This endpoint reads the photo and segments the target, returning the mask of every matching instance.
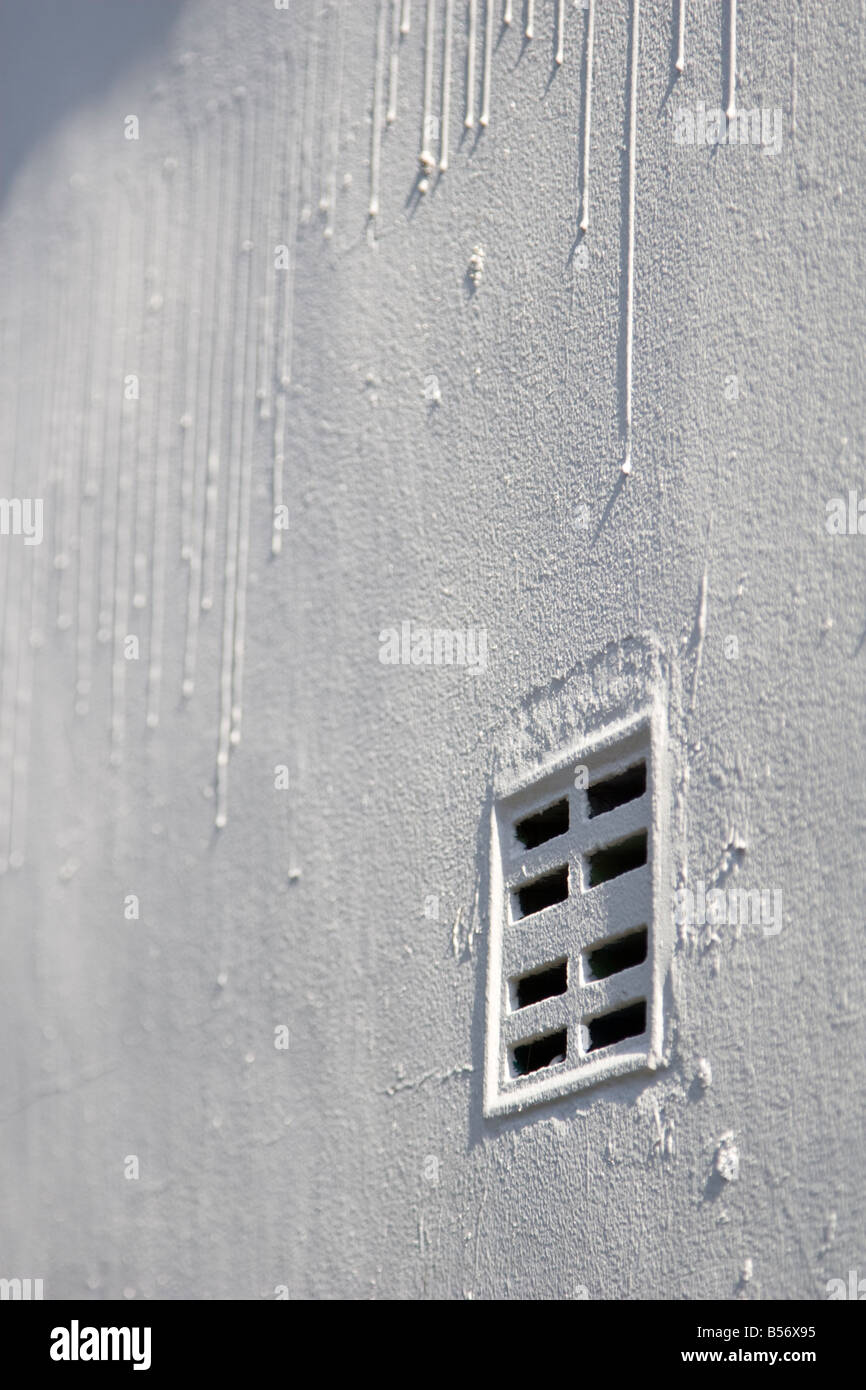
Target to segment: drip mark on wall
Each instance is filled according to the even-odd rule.
[[[14,806],[14,758],[17,703],[18,660],[20,648],[21,573],[26,561],[20,552],[24,547],[17,547],[14,556],[7,538],[3,537],[1,548],[3,577],[2,594],[3,599],[0,644],[4,659],[0,668],[0,873],[8,868]],[[12,421],[9,454],[11,460],[9,497],[17,497],[21,494],[19,460],[21,452],[22,418],[24,412],[21,390],[13,392],[11,408]],[[24,344],[24,314],[19,306],[16,350],[13,361],[21,363]],[[10,360],[13,354],[6,352],[3,360]]]
[[[277,181],[283,147],[282,137],[285,126],[284,95],[288,84],[278,62],[272,75],[271,92],[271,114],[272,118],[271,145],[273,156],[268,164],[265,222],[265,239],[264,280],[261,301],[262,308],[257,363],[257,395],[259,420],[264,421],[271,419],[274,378],[274,361],[273,356],[275,325],[276,275],[274,264],[275,248],[279,240],[277,220]]]
[[[279,317],[280,329],[277,351],[278,371],[274,434],[274,456],[272,482],[273,504],[273,521],[271,537],[271,553],[276,556],[281,550],[282,532],[278,525],[278,509],[284,505],[284,476],[286,441],[287,392],[291,383],[294,329],[294,291],[297,250],[301,110],[296,104],[292,132],[289,143],[290,153],[286,239],[288,251],[288,267],[279,273],[283,288],[282,311]]]
[[[201,193],[204,182],[200,161],[203,157],[203,142],[199,127],[187,119],[186,126],[188,155],[187,178],[187,191],[189,203],[189,221],[187,225],[187,243],[188,257],[184,272],[190,298],[188,307],[183,366],[183,386],[182,407],[178,422],[181,433],[180,481],[181,559],[187,563],[191,561],[193,550],[194,464],[197,433],[197,413],[196,390],[200,351],[204,283],[207,267],[206,257],[200,252],[201,236]]]
[[[103,457],[97,447],[99,418],[106,412],[102,387],[108,367],[105,350],[109,336],[110,278],[100,274],[94,311],[95,318],[89,334],[90,341],[85,374],[84,415],[78,534],[76,639],[75,713],[80,716],[88,714],[92,675],[93,622],[98,562],[98,504],[99,482],[94,460]],[[102,266],[110,259],[110,223],[94,234],[95,263]]]
[[[421,145],[419,156],[419,163],[423,172],[428,173],[434,167],[435,159],[430,149],[432,129],[433,62],[435,23],[435,0],[426,0],[426,12],[424,54],[422,116]]]
[[[797,44],[797,25],[796,16],[794,16],[792,25],[793,29],[792,52],[790,62],[791,88],[791,98],[790,131],[792,139],[797,135],[798,71]]]
[[[630,474],[632,466],[631,454],[632,440],[632,387],[634,296],[634,250],[636,151],[637,97],[639,54],[639,16],[640,0],[632,0],[632,42],[629,101],[627,227],[626,304],[625,383],[625,420],[626,432],[625,455],[621,471],[626,475]]]
[[[335,25],[339,25],[339,14],[332,0],[327,13],[326,31],[324,35],[324,52],[320,59],[325,70],[319,117],[319,191],[318,210],[323,217],[327,216],[329,190],[328,175],[333,127],[332,113],[336,90],[336,73],[331,69],[332,55],[336,53],[337,43]]]
[[[399,18],[400,0],[391,0],[392,10],[391,41],[389,63],[388,102],[386,117],[387,124],[391,124],[397,119],[397,109],[399,70],[400,27]]]
[[[126,385],[129,374],[125,374],[120,413],[120,446],[117,460],[114,517],[115,527],[114,550],[111,691],[111,733],[110,762],[115,768],[122,763],[126,724],[125,717],[126,659],[125,640],[128,634],[132,536],[131,474],[137,460],[138,414],[139,401]],[[127,261],[128,271],[123,362],[125,368],[132,360],[140,340],[135,328],[142,318],[141,274],[143,239],[140,233],[142,218],[130,188],[129,247]]]
[[[242,494],[244,490],[244,409],[248,368],[249,332],[237,333],[239,324],[249,329],[248,302],[251,297],[251,245],[247,233],[252,217],[252,203],[255,193],[255,119],[244,94],[241,99],[240,120],[241,179],[239,185],[238,212],[233,247],[231,361],[233,383],[230,415],[228,475],[225,515],[225,544],[222,630],[219,693],[219,715],[216,769],[216,828],[224,828],[228,817],[228,768],[231,739],[232,703],[235,657],[235,625],[238,590],[238,566],[241,531]]]
[[[98,261],[99,226],[94,218],[85,218],[87,250],[81,268],[87,267],[89,286],[87,300],[81,383],[82,397],[77,411],[73,439],[66,527],[67,551],[70,562],[60,574],[58,605],[58,626],[65,630],[75,628],[76,662],[81,639],[77,623],[81,590],[83,530],[87,508],[87,476],[88,434],[93,387],[96,328],[105,320],[96,320],[99,297],[97,269]]]
[[[317,14],[314,7],[312,24],[308,38],[307,57],[305,65],[305,88],[301,200],[300,223],[305,224],[310,220],[312,209],[313,167],[313,152],[317,89],[318,67],[320,53],[316,30]]]
[[[441,172],[447,171],[448,165],[451,89],[453,28],[453,0],[445,0],[445,20],[443,46],[443,58],[440,141],[440,157],[439,168]]]
[[[343,92],[344,62],[344,31],[342,7],[342,0],[338,0],[336,11],[336,69],[335,92],[330,129],[330,140],[327,158],[328,170],[324,197],[326,216],[326,223],[323,234],[327,240],[333,237],[337,197],[337,188]]]
[[[246,301],[247,315],[244,336],[244,358],[242,395],[243,411],[239,444],[241,461],[240,497],[238,535],[237,579],[236,585],[232,668],[231,745],[239,744],[241,735],[243,678],[245,653],[247,594],[249,578],[250,527],[253,467],[253,417],[246,403],[251,400],[252,373],[254,365],[249,346],[255,337],[255,301],[252,291],[252,262],[249,269]],[[249,223],[252,230],[255,214],[255,179],[250,184]],[[251,166],[255,169],[258,145],[257,125],[253,128]],[[251,258],[254,248],[251,243],[249,254]]]
[[[45,590],[48,566],[46,547],[39,545],[30,550],[28,556],[18,556],[24,567],[24,583],[16,643],[18,647],[18,665],[14,688],[16,693],[10,761],[11,765],[8,837],[8,866],[14,870],[25,863],[28,817],[29,772],[34,692],[34,671],[36,651],[42,643],[42,635],[37,636],[38,614],[44,619]],[[35,458],[47,459],[51,427],[49,403],[53,394],[52,382],[40,371],[37,392],[34,436]],[[56,327],[42,306],[40,322],[43,331],[56,340]],[[4,636],[3,652],[9,652]],[[14,471],[15,448],[12,453]]]
[[[243,121],[232,117],[232,107],[225,112],[224,123],[230,137],[227,176],[224,189],[226,206],[232,213],[225,216],[222,255],[223,271],[215,291],[219,300],[217,339],[218,350],[215,355],[214,370],[211,380],[211,405],[208,435],[207,477],[205,491],[205,520],[202,559],[202,586],[201,607],[204,612],[213,608],[214,593],[217,524],[222,462],[221,440],[224,428],[224,385],[230,362],[230,347],[227,319],[231,297],[219,287],[232,284],[237,240],[238,203],[236,189],[240,179]],[[234,96],[235,106],[240,98]]]
[[[151,570],[151,597],[146,705],[146,726],[151,730],[158,726],[162,671],[162,651],[164,630],[167,538],[169,524],[168,505],[170,466],[174,458],[175,440],[173,428],[174,410],[162,409],[162,388],[166,376],[168,296],[179,280],[178,236],[176,232],[165,249],[163,260],[158,263],[164,270],[163,290],[159,297],[159,334],[156,379],[154,434],[154,496],[150,544]],[[177,214],[172,211],[171,203],[177,196],[176,161],[170,156],[163,164],[162,174],[167,196],[165,214],[169,231],[177,226]],[[177,378],[177,364],[173,362],[169,380]]]
[[[737,53],[737,0],[728,0],[728,73],[726,114],[729,120],[736,114],[736,75]]]
[[[589,223],[589,182],[590,160],[591,116],[595,0],[589,0],[587,13],[583,127],[582,181],[581,215],[579,225],[581,231],[587,232]]]
[[[206,197],[199,200],[205,223],[207,250],[201,270],[202,283],[210,270],[209,287],[206,299],[207,316],[202,315],[200,337],[204,347],[198,364],[190,363],[190,372],[199,367],[191,413],[194,436],[192,447],[193,473],[190,503],[189,554],[186,625],[182,677],[182,697],[189,700],[193,693],[196,675],[199,625],[202,603],[207,497],[211,461],[210,430],[210,405],[213,393],[217,356],[216,340],[220,313],[220,246],[227,215],[225,116],[217,113],[215,103],[208,113],[216,119],[217,141],[212,136],[213,120],[207,126],[209,138],[204,141],[203,184],[206,189],[215,188],[209,209]]]
[[[493,46],[494,42],[493,31],[494,0],[485,0],[485,30],[482,90],[482,108],[480,118],[480,125],[484,128],[488,127],[490,116],[491,80]]]
[[[690,701],[690,711],[694,710],[696,701],[699,678],[706,632],[708,583],[708,567],[705,563],[699,587],[698,607],[692,644],[695,651],[695,663]]]
[[[477,0],[469,0],[466,72],[466,103],[464,125],[466,129],[472,129],[475,123],[474,108],[475,78],[475,59],[477,16]]]
[[[683,73],[685,59],[684,55],[685,33],[686,0],[678,0],[677,35],[677,51],[675,63],[675,68],[678,73]]]
[[[53,489],[53,502],[51,522],[54,569],[61,573],[68,566],[69,556],[66,547],[68,541],[66,500],[68,459],[71,451],[67,435],[70,430],[73,374],[69,367],[73,355],[71,326],[73,318],[71,303],[74,270],[70,263],[64,276],[60,313],[62,349],[61,360],[64,365],[60,378],[58,393],[60,408],[58,412],[52,475]],[[56,626],[62,627],[63,610],[59,595],[55,618]]]
[[[372,127],[371,132],[370,176],[370,192],[368,215],[371,220],[378,217],[380,209],[379,187],[380,183],[381,167],[382,113],[384,78],[383,74],[384,60],[386,8],[387,0],[379,0],[379,10],[377,27]],[[408,16],[408,11],[404,9],[404,14]],[[401,32],[409,32],[407,28]]]
[[[144,609],[147,602],[147,569],[152,530],[151,466],[153,461],[153,435],[158,419],[158,395],[161,388],[156,347],[159,331],[160,296],[157,287],[157,278],[164,266],[168,231],[167,188],[158,170],[151,174],[155,187],[146,192],[146,225],[143,260],[139,269],[143,296],[142,309],[143,330],[140,337],[142,360],[142,389],[136,412],[136,449],[132,478],[133,589],[132,606],[134,610]]]
[[[133,216],[129,195],[125,193],[120,196],[120,206],[115,218],[118,228],[112,290],[112,316],[109,328],[110,354],[105,380],[103,463],[100,508],[97,643],[110,643],[113,627],[114,552],[117,530],[117,472],[119,465],[125,376],[125,331],[131,309],[129,266],[122,252],[131,253],[131,230],[127,225]],[[51,372],[57,374],[56,357]]]

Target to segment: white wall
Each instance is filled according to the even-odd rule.
[[[383,135],[379,218],[368,221],[372,125],[387,104],[386,5],[191,1],[134,56],[113,51],[40,139],[19,148],[3,207],[2,495],[44,498],[45,541],[0,537],[4,634],[0,720],[2,975],[0,1105],[8,1167],[0,1198],[1,1275],[44,1278],[46,1297],[388,1296],[825,1297],[826,1281],[863,1264],[864,898],[857,848],[864,823],[862,537],[827,535],[825,502],[862,485],[861,104],[851,81],[864,45],[858,5],[738,6],[739,105],[782,112],[780,150],[677,145],[673,112],[725,103],[728,7],[689,7],[685,73],[674,78],[676,7],[658,0],[641,6],[634,197],[633,473],[624,479],[630,2],[596,6],[589,232],[578,250],[585,15],[567,5],[564,64],[554,65],[554,0],[536,4],[535,39],[522,45],[517,17],[493,53],[490,127],[464,134],[467,6],[455,2],[450,169],[418,195],[425,5],[416,0],[399,54],[399,115]],[[681,933],[668,977],[668,1066],[495,1122],[481,1118],[489,813],[496,769],[525,772],[656,690],[669,701],[672,866],[681,879],[782,891],[782,929]],[[487,671],[382,665],[378,633],[401,623],[487,630]],[[214,552],[205,560],[194,691],[182,700],[189,575],[207,549],[203,485],[210,453]],[[271,557],[275,419],[285,403],[284,486],[291,524]],[[217,754],[242,686],[242,724],[217,790]],[[443,0],[436,7],[433,115],[440,115]],[[80,42],[99,57],[100,16],[80,5]],[[55,80],[56,52],[29,88],[34,114]],[[719,1143],[739,1152],[736,1182],[718,1172]],[[295,273],[272,271],[275,245],[296,247]],[[484,3],[478,3],[478,97],[483,74]],[[473,292],[466,271],[481,246],[484,272]],[[135,373],[141,398],[123,404],[124,378]],[[186,504],[193,564],[180,555]],[[140,637],[139,660],[124,660],[125,636]],[[127,115],[139,116],[139,140],[123,139]],[[288,766],[289,790],[274,790],[275,766]]]

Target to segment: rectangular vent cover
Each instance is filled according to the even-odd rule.
[[[663,1043],[662,995],[669,935],[659,906],[663,889],[666,818],[661,767],[664,727],[660,706],[600,731],[591,742],[562,757],[531,780],[502,789],[494,806],[491,853],[491,894],[484,1101],[486,1114],[491,1116],[564,1095],[610,1077],[658,1066]]]

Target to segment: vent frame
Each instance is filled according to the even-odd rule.
[[[495,1117],[576,1092],[615,1077],[661,1066],[664,1043],[664,987],[672,944],[669,912],[662,910],[669,879],[665,707],[659,699],[628,718],[613,722],[532,773],[496,784],[491,814],[490,905],[487,970],[484,1093],[484,1116]],[[643,761],[646,765],[646,788],[642,796],[591,816],[586,789],[576,784],[575,768],[586,767],[590,786],[614,777]],[[645,961],[600,979],[588,979],[584,967],[587,953],[644,926],[648,932]],[[589,855],[642,831],[647,832],[647,864],[589,888]],[[589,1052],[585,1021],[641,1000],[646,1002],[646,1032]],[[570,892],[565,900],[515,920],[510,906],[517,887],[566,865]],[[511,980],[540,971],[564,958],[568,963],[568,991],[514,1010]],[[511,1061],[517,1046],[565,1027],[569,1033],[566,1060],[516,1077]],[[569,829],[529,849],[520,843],[514,826],[565,796],[569,798]]]

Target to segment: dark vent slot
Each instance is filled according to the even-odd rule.
[[[647,863],[647,832],[643,831],[608,847],[594,852],[589,858],[589,887],[592,888],[642,866]]]
[[[626,1039],[643,1034],[646,1028],[646,1001],[642,1000],[622,1009],[608,1013],[588,1021],[589,1041],[587,1051],[590,1052],[613,1045]]]
[[[590,817],[606,813],[643,795],[646,790],[646,764],[643,762],[615,776],[587,788],[588,813]]]
[[[514,1006],[518,1009],[524,1008],[547,999],[565,994],[568,987],[568,961],[564,959],[544,969],[522,977],[512,982]]]
[[[648,936],[647,928],[643,927],[638,930],[598,946],[587,953],[588,976],[593,979],[603,979],[645,962],[647,956]]]
[[[512,1066],[514,1076],[524,1076],[533,1073],[565,1060],[567,1051],[567,1030],[562,1030],[514,1047],[512,1051]]]
[[[516,823],[515,828],[516,836],[525,848],[531,849],[567,832],[569,827],[569,803],[566,797],[537,813],[531,815]]]
[[[560,868],[515,890],[514,894],[518,907],[517,917],[525,918],[555,904],[563,901],[568,897],[569,887],[569,867],[565,865]]]

